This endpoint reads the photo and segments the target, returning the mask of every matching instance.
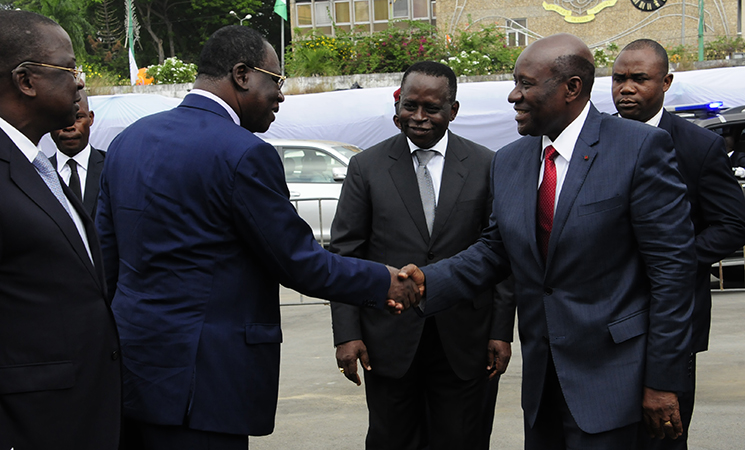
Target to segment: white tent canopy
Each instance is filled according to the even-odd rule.
[[[397,87],[338,91],[324,93],[287,96],[285,102],[281,104],[277,118],[268,131],[259,135],[268,138],[303,139],[321,139],[345,142],[366,148],[399,132],[392,122],[393,110],[393,92]],[[514,85],[511,81],[459,83],[457,96],[460,103],[460,110],[456,119],[450,125],[451,131],[495,150],[518,138],[512,105],[507,102],[507,97]],[[676,73],[671,87],[666,96],[665,105],[676,105],[723,101],[726,107],[745,105],[745,66]],[[113,138],[129,124],[141,117],[175,107],[181,100],[156,95],[136,94],[109,96],[93,96],[89,98],[90,107],[95,113],[95,121],[91,131],[91,142],[94,147],[106,149]],[[611,97],[611,77],[596,78],[592,93],[592,101],[599,110],[610,113],[616,112]],[[45,136],[44,151],[49,154],[54,152],[54,144]]]

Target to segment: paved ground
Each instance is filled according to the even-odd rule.
[[[330,314],[328,306],[317,304],[292,305],[300,301],[299,295],[291,291],[282,291],[282,310],[284,338],[276,431],[271,436],[250,438],[250,450],[329,450],[362,449],[366,427],[366,410],[363,389],[347,381],[337,370],[331,336]],[[690,450],[732,450],[745,448],[745,292],[714,293],[713,323],[710,350],[698,357],[698,394],[689,443]],[[519,390],[521,375],[519,344],[514,346],[511,365],[501,382],[491,448],[501,450],[522,450],[522,414],[519,401]],[[306,303],[314,300],[305,298]]]

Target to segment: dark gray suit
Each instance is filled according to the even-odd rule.
[[[62,182],[62,188],[84,224],[93,264],[73,221],[29,161],[4,132],[0,131],[0,277],[0,438],[0,448],[113,450],[117,448],[119,438],[121,390],[119,346],[115,322],[107,300],[102,258],[93,222],[84,214],[82,205]]]
[[[98,202],[98,197],[100,186],[100,179],[103,168],[106,152],[91,147],[91,150],[88,162],[85,187],[83,191],[83,205],[85,210],[91,218],[95,218],[96,210]],[[58,171],[56,154],[49,158],[52,164]]]
[[[331,233],[331,250],[346,256],[352,256],[400,267],[410,262],[422,266],[449,257],[466,248],[476,240],[488,222],[492,195],[489,186],[489,169],[494,153],[484,147],[450,133],[444,164],[438,204],[431,239],[428,232],[411,154],[406,137],[401,133],[380,143],[351,159]],[[383,394],[371,388],[370,375],[399,380],[411,371],[418,370],[415,357],[432,333],[425,331],[425,321],[413,311],[394,316],[352,306],[333,304],[332,311],[335,346],[353,340],[362,340],[367,347],[373,374],[365,373],[368,403]],[[445,313],[431,319],[441,342],[449,371],[460,380],[486,379],[486,354],[488,339],[511,341],[515,313],[510,301],[503,302],[493,289],[488,289],[457,304]],[[454,397],[441,413],[452,416],[459,402]],[[370,422],[371,430],[380,425],[371,409]],[[437,375],[428,369],[424,374],[433,381]],[[430,407],[429,414],[434,415],[440,412]],[[396,433],[387,426],[386,432]]]

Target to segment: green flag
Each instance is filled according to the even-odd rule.
[[[288,20],[287,13],[287,8],[286,1],[284,0],[276,0],[275,3],[274,8],[274,12],[282,17],[285,21]]]

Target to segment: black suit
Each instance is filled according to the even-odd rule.
[[[331,250],[346,256],[353,256],[400,267],[410,262],[422,266],[454,255],[474,242],[488,222],[491,200],[489,184],[490,166],[494,153],[484,147],[450,133],[444,164],[438,204],[431,239],[428,232],[410,149],[404,134],[396,135],[355,156],[351,160],[331,231]],[[435,349],[444,355],[445,377],[482,382],[486,379],[486,351],[489,338],[512,341],[515,308],[503,303],[493,290],[488,290],[434,318],[425,328],[426,321],[410,310],[398,316],[341,304],[331,304],[335,346],[353,340],[363,340],[368,350],[372,372],[365,372],[368,406],[371,410],[368,448],[376,448],[375,430],[382,428],[391,435],[398,431],[382,423],[371,407],[371,401],[389,402],[383,392],[376,391],[380,377],[395,380],[421,370],[429,383],[444,375],[419,366],[419,355],[439,337],[440,344]],[[431,423],[436,425],[443,415],[452,420],[463,403],[460,398],[453,397],[441,408],[429,407]],[[387,409],[391,416],[400,421],[402,410]],[[479,407],[470,404],[469,410],[478,412]],[[410,423],[409,430],[398,430],[403,434],[416,426]],[[395,437],[386,444],[394,448]],[[463,441],[464,448],[474,448]],[[435,429],[433,436],[444,430]],[[435,449],[438,442],[429,442]],[[400,436],[398,442],[408,440]]]
[[[106,152],[91,147],[87,168],[87,173],[85,187],[83,191],[83,205],[85,210],[91,218],[95,218],[96,210],[98,202],[98,196],[100,188],[100,179],[103,168]],[[58,171],[56,154],[49,158],[52,164]]]
[[[676,440],[658,440],[652,441],[645,437],[641,440],[650,448],[685,449],[688,430],[694,406],[695,378],[695,353],[707,350],[710,330],[711,317],[710,266],[745,245],[745,197],[731,170],[723,139],[717,135],[665,111],[658,126],[667,131],[673,139],[679,170],[687,187],[691,211],[690,216],[694,226],[696,253],[698,264],[695,285],[694,310],[692,316],[692,359],[690,367],[691,383],[690,390],[680,396],[681,415],[684,423],[685,434]]]
[[[117,449],[120,417],[120,367],[116,326],[107,301],[101,254],[92,220],[86,215],[81,204],[61,181],[63,189],[84,222],[94,263],[93,265],[73,221],[28,160],[4,132],[0,132],[0,295],[0,449],[81,449],[102,450]]]

